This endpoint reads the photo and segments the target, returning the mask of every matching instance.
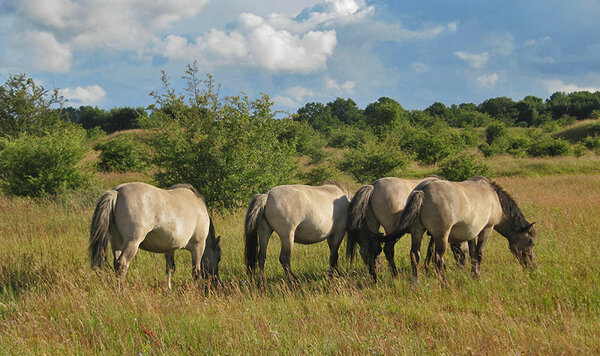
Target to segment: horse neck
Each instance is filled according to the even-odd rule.
[[[513,236],[516,232],[514,228],[512,223],[505,217],[504,213],[501,222],[494,226],[494,229],[503,236],[509,240],[511,240],[511,236]]]

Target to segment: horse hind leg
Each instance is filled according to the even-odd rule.
[[[165,253],[166,269],[167,278],[166,281],[167,288],[170,290],[172,289],[172,275],[175,270],[175,265],[174,252],[168,252],[170,253]]]
[[[411,248],[410,255],[411,263],[413,278],[412,282],[414,286],[418,286],[418,266],[420,259],[420,251],[421,247],[422,237],[424,233],[424,228],[421,226],[416,226],[411,232]],[[431,242],[433,239],[431,237],[429,245],[431,246]]]
[[[394,257],[395,253],[395,245],[397,241],[386,241],[383,249],[392,277],[397,277],[398,273],[397,268]]]
[[[144,239],[140,239],[137,241],[127,241],[124,245],[121,253],[115,262],[115,269],[118,283],[120,284],[123,282],[129,267],[129,265],[135,256],[138,250],[140,242]]]

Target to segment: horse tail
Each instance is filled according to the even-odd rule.
[[[385,241],[396,241],[405,234],[416,221],[420,214],[420,209],[422,205],[424,198],[424,192],[421,190],[414,190],[409,196],[406,204],[398,224],[396,228],[393,232],[389,234],[384,237]]]
[[[103,261],[107,260],[107,254],[108,242],[110,235],[110,225],[117,198],[118,192],[114,190],[109,190],[102,195],[97,204],[92,219],[89,241],[89,250],[92,267],[101,267]]]
[[[355,249],[358,242],[360,232],[363,227],[369,207],[370,199],[374,190],[373,185],[365,185],[356,192],[350,203],[348,210],[349,214],[348,218],[347,227],[348,237],[346,253],[351,262],[354,256]]]
[[[245,260],[246,266],[249,272],[253,272],[256,267],[258,254],[258,226],[259,222],[263,217],[264,209],[268,196],[267,194],[259,194],[254,196],[249,204],[245,219]]]

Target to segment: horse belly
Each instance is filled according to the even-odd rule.
[[[189,236],[191,236],[191,234],[187,236],[187,238],[175,234],[169,233],[161,229],[155,229],[147,234],[145,240],[140,244],[140,248],[147,251],[158,253],[162,253],[184,248],[189,240]]]
[[[294,235],[294,242],[302,244],[310,244],[320,242],[326,239],[331,232],[331,226],[327,227],[319,226],[315,226],[310,223],[301,223],[297,228]]]
[[[451,230],[449,236],[449,242],[462,242],[470,240],[478,235],[481,229],[470,224],[460,222],[454,225]]]

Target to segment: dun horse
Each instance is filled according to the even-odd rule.
[[[381,225],[387,235],[392,233],[395,229],[405,207],[406,201],[412,190],[421,182],[436,179],[436,177],[430,177],[420,180],[411,180],[392,177],[387,177],[376,180],[371,183],[360,188],[353,197],[349,207],[347,255],[352,260],[355,252],[356,244],[358,244],[361,257],[367,266],[372,277],[376,280],[375,260],[381,251],[381,235],[379,231]],[[386,239],[383,250],[393,277],[397,275],[397,270],[394,259],[394,246],[399,239]],[[460,244],[452,244],[452,249],[458,262],[463,265],[465,260]]]
[[[343,187],[336,182],[317,187],[304,185],[287,185],[274,187],[266,193],[257,195],[250,201],[245,220],[245,260],[249,272],[253,273],[258,262],[260,274],[264,278],[264,268],[268,242],[273,230],[277,233],[281,241],[281,250],[279,259],[287,276],[293,277],[291,269],[291,254],[294,242],[302,244],[311,244],[327,240],[330,251],[329,265],[331,273],[337,268],[338,250],[345,234],[349,200],[347,192]]]
[[[426,181],[418,185],[409,197],[396,230],[387,237],[394,240],[408,231],[412,235],[412,245],[410,254],[413,273],[413,283],[418,283],[417,273],[422,235],[426,230],[430,232],[435,243],[435,265],[443,284],[447,284],[444,272],[444,254],[449,242],[473,241],[477,243],[469,243],[469,250],[474,278],[478,276],[485,244],[494,230],[507,238],[510,250],[525,267],[535,267],[534,245],[536,236],[534,224],[527,221],[514,200],[497,184],[481,177],[475,177],[463,182],[452,182],[441,180]]]
[[[92,221],[89,244],[92,266],[100,267],[106,256],[109,238],[113,254],[115,271],[119,282],[124,279],[130,263],[136,254],[139,248],[152,252],[165,254],[167,279],[167,287],[171,289],[171,277],[175,269],[174,250],[185,249],[192,253],[192,272],[194,279],[198,280],[201,274],[205,278],[210,276],[218,278],[218,266],[221,252],[219,244],[220,238],[215,237],[215,231],[204,200],[192,186],[185,184],[174,185],[166,191],[144,183],[126,183],[107,191],[100,199],[95,209]]]

